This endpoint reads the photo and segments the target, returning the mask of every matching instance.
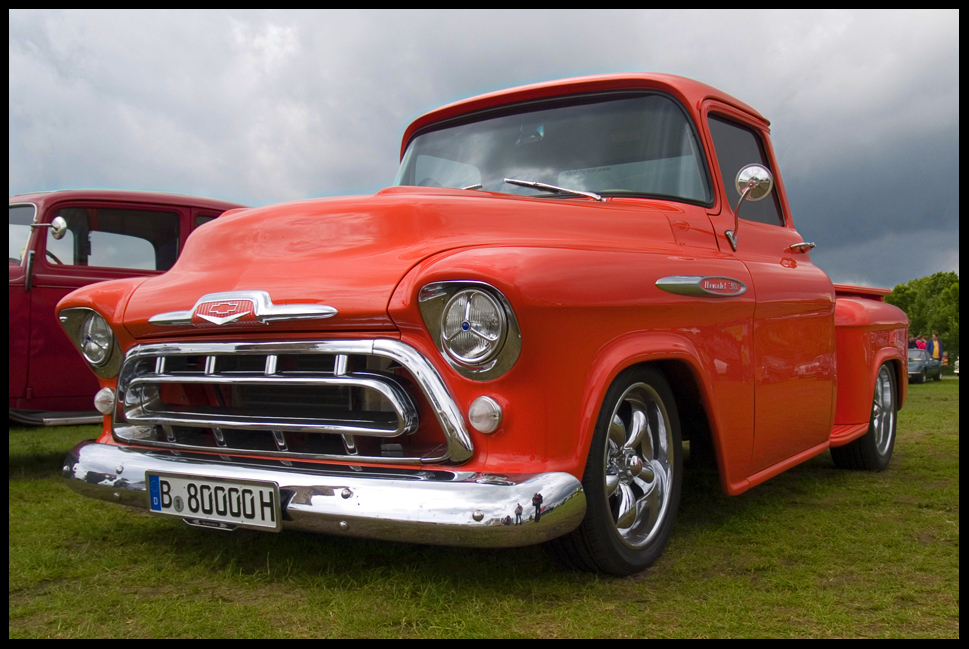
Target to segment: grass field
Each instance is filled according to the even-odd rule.
[[[10,638],[161,637],[959,637],[959,380],[948,376],[944,382],[910,386],[908,403],[900,414],[895,454],[888,471],[875,474],[837,470],[826,453],[738,497],[724,497],[711,477],[687,474],[677,526],[664,556],[650,570],[629,579],[606,578],[562,569],[539,547],[510,550],[469,550],[343,539],[296,533],[207,532],[74,494],[63,486],[58,475],[64,454],[78,441],[96,436],[95,427],[9,428],[9,634]]]

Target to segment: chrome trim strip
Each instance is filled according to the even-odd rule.
[[[689,296],[712,297],[736,297],[746,292],[747,286],[742,282],[733,278],[718,276],[671,276],[658,279],[654,284],[660,289],[670,293]],[[722,292],[713,291],[702,287],[705,281],[717,281],[719,280],[736,283],[740,287],[738,291]]]
[[[253,480],[277,483],[281,492],[286,493],[283,525],[285,529],[398,541],[472,547],[514,547],[540,543],[567,533],[581,523],[587,506],[580,480],[567,473],[511,474],[493,475],[470,472],[363,468],[358,471],[303,462],[221,461],[214,455],[184,455],[105,445],[89,440],[76,445],[64,460],[63,475],[69,488],[84,496],[147,509],[149,505],[145,474],[149,471],[227,480]],[[536,521],[531,497],[538,492],[543,500],[540,521]],[[519,503],[524,511],[519,524],[514,512]]]
[[[160,313],[149,318],[149,323],[161,326],[184,326],[193,324],[193,317],[199,307],[207,303],[223,301],[251,301],[253,305],[253,316],[263,324],[279,321],[329,318],[337,314],[337,310],[331,306],[318,304],[290,304],[274,305],[268,292],[259,290],[211,293],[203,295],[190,310]],[[228,324],[240,318],[248,312],[221,317],[202,315],[198,316],[217,325]]]
[[[8,417],[11,421],[32,426],[44,426],[86,424],[99,424],[103,422],[103,415],[95,411],[45,411],[8,408]]]
[[[43,418],[41,423],[45,426],[81,425],[100,424],[103,420],[103,415],[96,415],[98,416],[74,417],[55,417]]]
[[[440,462],[448,460],[458,463],[469,460],[473,453],[473,445],[463,416],[436,369],[416,350],[400,341],[389,339],[299,342],[185,343],[156,343],[137,346],[130,349],[125,358],[125,365],[141,358],[163,355],[199,355],[214,356],[238,354],[260,354],[271,355],[314,353],[382,356],[398,362],[410,372],[427,399],[440,425],[446,441],[446,451],[439,455],[413,458],[359,457],[360,461],[369,461],[389,463]],[[133,426],[130,434],[120,441],[166,447],[164,443],[137,439],[137,426]],[[313,458],[346,461],[346,456],[318,455]],[[122,392],[128,388],[119,380],[118,389],[120,402]],[[117,438],[119,424],[115,415],[113,424]],[[290,457],[306,457],[298,454],[289,454]],[[273,457],[272,452],[261,453]]]

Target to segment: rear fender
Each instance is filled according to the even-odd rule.
[[[864,424],[869,420],[876,376],[882,364],[890,362],[897,378],[897,402],[900,409],[907,395],[907,316],[895,306],[877,300],[843,296],[837,298],[835,317],[837,345],[837,398],[835,425]]]

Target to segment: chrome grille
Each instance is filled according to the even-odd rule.
[[[394,340],[364,341],[351,340],[304,343],[211,343],[146,345],[133,348],[127,355],[118,379],[118,403],[114,420],[114,436],[122,441],[173,448],[291,457],[387,462],[421,462],[460,461],[470,456],[471,446],[464,423],[433,367],[413,349]],[[419,401],[436,416],[421,426]]]

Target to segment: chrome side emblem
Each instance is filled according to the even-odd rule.
[[[679,295],[713,297],[732,297],[742,295],[746,290],[745,284],[739,280],[727,277],[707,276],[671,276],[662,278],[656,281],[656,286],[665,291]]]
[[[203,295],[190,310],[160,313],[149,318],[149,323],[162,326],[179,326],[192,325],[198,327],[219,326],[229,324],[267,324],[278,321],[328,318],[337,314],[337,310],[327,305],[315,304],[294,304],[274,305],[267,291],[234,291]]]

